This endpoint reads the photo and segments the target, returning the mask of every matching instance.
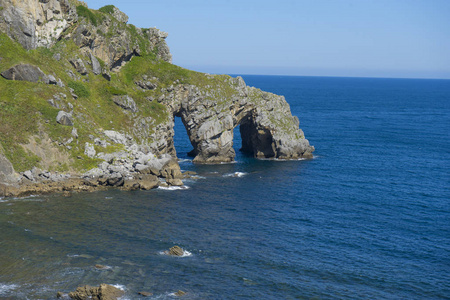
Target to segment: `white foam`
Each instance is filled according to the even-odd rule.
[[[183,250],[183,255],[179,256],[171,255],[169,255],[167,250],[158,252],[159,255],[163,255],[175,257],[181,258],[185,257],[189,257],[193,255],[191,252],[184,249]]]
[[[158,189],[171,191],[178,190],[185,190],[191,188],[188,186],[173,186],[165,187],[159,186]]]
[[[0,282],[0,295],[2,295],[4,293],[8,292],[17,288],[18,286],[19,285],[11,284],[1,284]]]
[[[234,172],[236,173],[231,173],[223,175],[225,177],[242,177],[246,175],[248,175],[248,173],[244,172]]]
[[[9,201],[7,200],[3,200],[3,198],[0,198],[0,203],[5,203]]]
[[[123,291],[126,291],[126,287],[124,285],[118,284],[110,284],[111,286],[115,286],[114,287],[119,289]]]
[[[190,162],[193,160],[191,159],[179,159],[178,162],[181,163],[186,162]]]
[[[206,177],[197,175],[193,175],[192,174],[191,179],[206,179]]]

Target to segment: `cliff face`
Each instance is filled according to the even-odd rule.
[[[171,64],[171,55],[165,40],[168,34],[156,29],[141,29],[127,23],[128,17],[113,6],[105,6],[97,11],[88,9],[85,3],[74,0],[0,0],[0,98],[0,182],[34,182],[45,178],[55,180],[64,177],[61,173],[109,178],[122,178],[151,173],[164,178],[170,184],[180,184],[173,138],[174,116],[182,118],[193,147],[194,162],[205,163],[229,162],[234,159],[233,140],[233,128],[240,126],[244,151],[251,153],[256,157],[294,159],[312,157],[313,150],[299,128],[299,120],[291,115],[289,106],[283,97],[246,86],[242,79],[223,75],[211,75],[190,71]]]

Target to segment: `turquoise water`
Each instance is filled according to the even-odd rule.
[[[194,166],[186,155],[191,149],[182,124],[177,119],[175,142],[183,170],[195,170],[201,177],[185,182],[189,189],[124,192],[113,190],[104,192],[75,194],[69,198],[58,195],[0,200],[0,299],[54,299],[57,291],[69,292],[81,285],[107,283],[121,286],[126,292],[125,299],[139,299],[138,291],[154,292],[153,299],[174,299],[171,293],[181,290],[188,292],[185,299],[450,299],[450,138],[450,80],[377,79],[262,76],[243,76],[247,84],[285,96],[307,137],[316,148],[315,159],[302,161],[260,161],[238,153],[236,164]],[[191,254],[181,258],[164,256],[163,251],[178,244]],[[239,148],[239,133],[236,129],[235,148]],[[105,270],[95,269],[96,264],[107,266]]]

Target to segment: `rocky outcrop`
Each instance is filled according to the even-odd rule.
[[[182,248],[178,246],[173,246],[175,247],[171,247],[168,251],[164,252],[168,255],[173,256],[178,256],[180,257],[184,255],[185,254],[183,249]]]
[[[251,154],[258,158],[271,158],[288,159],[311,158],[314,149],[305,138],[302,130],[298,128],[299,124],[298,118],[292,116],[289,105],[283,97],[254,88],[246,86],[241,77],[233,78],[229,77],[230,88],[228,98],[222,98],[220,92],[214,95],[215,91],[209,92],[196,86],[179,85],[171,88],[158,100],[168,107],[174,116],[181,117],[185,126],[193,148],[190,154],[195,157],[193,162],[206,163],[229,162],[234,160],[235,154],[233,147],[233,131],[235,127],[240,126],[242,141],[242,150]]]
[[[5,182],[3,183],[7,183],[16,182],[17,180],[14,169],[11,163],[2,154],[0,150],[0,183]]]
[[[105,284],[102,284],[98,287],[87,286],[79,287],[74,292],[70,292],[68,295],[71,299],[78,300],[96,299],[99,300],[115,300],[124,295],[124,291],[121,290],[113,286]]]
[[[113,99],[114,103],[126,110],[128,110],[134,113],[138,112],[138,109],[135,102],[134,101],[131,97],[127,95],[122,95],[124,96],[114,96]]]
[[[107,68],[117,71],[133,57],[141,55],[144,53],[156,53],[158,58],[168,62],[172,62],[172,57],[169,49],[165,41],[168,34],[155,28],[145,29],[138,28],[132,25],[123,24],[129,19],[126,15],[113,6],[107,6],[109,7],[103,15],[103,18],[96,19],[96,24],[87,19],[81,19],[77,24],[75,29],[64,38],[73,39],[84,53],[100,58],[106,64]]]
[[[36,48],[41,46],[48,47],[54,44],[63,32],[78,19],[75,7],[70,0],[23,0],[19,1],[13,0],[0,0],[0,30],[7,33],[10,37],[17,41],[27,50]]]
[[[1,186],[0,194],[6,195],[102,189],[111,186],[127,190],[140,189],[147,190],[160,186],[182,186],[185,175],[181,173],[174,144],[174,117],[181,117],[193,148],[190,153],[196,163],[215,163],[234,161],[233,134],[235,127],[241,128],[242,150],[258,158],[290,159],[311,158],[314,148],[310,146],[284,98],[246,85],[242,78],[197,73],[171,65],[171,56],[165,40],[168,34],[155,28],[141,29],[128,24],[128,17],[113,6],[106,6],[97,11],[88,9],[82,2],[71,0],[0,0],[0,29],[29,50],[44,45],[52,50],[23,51],[18,44],[2,35],[0,39],[2,74],[5,79],[47,83],[55,86],[26,85],[1,79],[0,105],[6,108],[0,118],[0,125],[8,130],[0,131],[0,142],[5,149],[0,156],[0,183],[19,182],[22,186]],[[21,121],[10,117],[6,111],[20,111]],[[64,176],[40,170],[64,170]],[[28,86],[33,87],[33,93],[19,89]],[[22,148],[21,157],[14,155]],[[132,59],[137,61],[122,67]],[[47,32],[47,28],[54,28],[51,34]],[[24,64],[30,61],[37,65]]]

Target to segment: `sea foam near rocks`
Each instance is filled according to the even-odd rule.
[[[229,173],[222,176],[224,177],[242,177],[248,175],[248,173],[244,172],[235,172],[233,173]]]
[[[180,190],[186,190],[190,188],[189,186],[174,186],[164,187],[160,186],[156,189],[171,191]]]

